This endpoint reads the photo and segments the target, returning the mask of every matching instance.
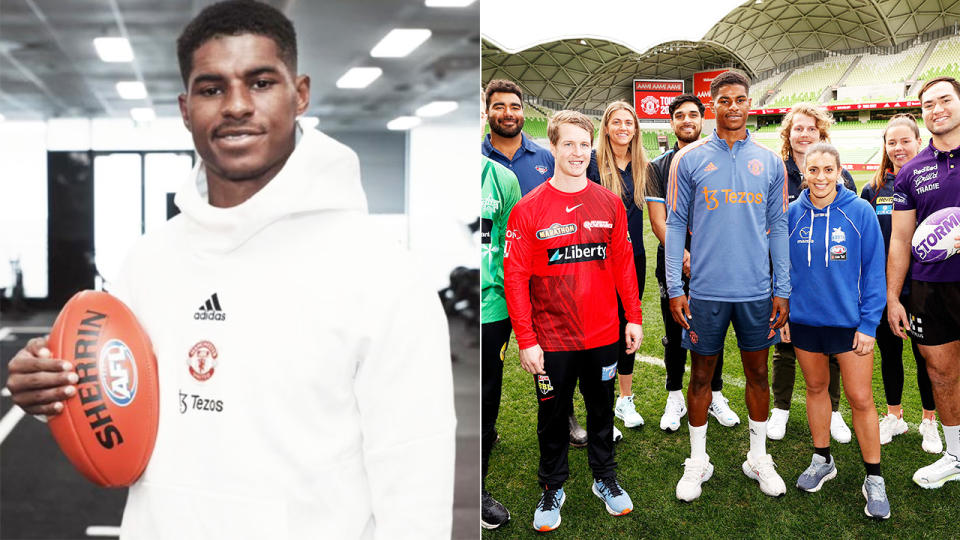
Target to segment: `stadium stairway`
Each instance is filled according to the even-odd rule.
[[[838,81],[833,85],[827,87],[821,95],[819,102],[824,103],[830,101],[832,97],[832,90],[844,85],[845,82],[850,75],[861,61],[863,57],[862,55],[856,57],[851,63],[847,70],[843,73]]]

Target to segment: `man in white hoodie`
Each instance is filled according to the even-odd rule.
[[[150,465],[130,490],[120,535],[128,538],[449,538],[451,530],[455,424],[446,322],[435,293],[420,286],[414,266],[371,229],[355,153],[316,130],[300,131],[295,120],[309,105],[309,77],[296,74],[296,38],[291,21],[271,6],[243,0],[212,4],[191,21],[178,40],[178,56],[186,90],[179,98],[183,121],[192,134],[201,161],[175,197],[182,214],[136,244],[113,291],[130,306],[154,343],[160,377],[160,425]],[[56,415],[76,393],[77,374],[68,362],[51,358],[44,338],[34,339],[11,360],[8,384],[16,403],[31,414]],[[396,420],[417,416],[421,428],[412,433]]]

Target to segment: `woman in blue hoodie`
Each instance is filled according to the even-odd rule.
[[[836,476],[836,467],[829,451],[831,406],[827,390],[829,378],[828,355],[837,354],[845,393],[852,409],[853,423],[867,475],[861,490],[867,501],[864,511],[870,517],[885,519],[891,515],[881,472],[878,419],[872,393],[873,351],[876,331],[885,303],[886,292],[884,247],[880,228],[871,205],[838,182],[841,169],[839,153],[831,144],[819,143],[808,151],[803,171],[806,188],[789,207],[788,222],[791,268],[790,324],[783,338],[793,342],[805,380],[807,412],[815,450],[811,464],[796,481],[798,488],[811,492],[819,490],[824,482]]]

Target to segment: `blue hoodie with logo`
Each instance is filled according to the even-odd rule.
[[[792,294],[790,298],[790,321],[810,326],[852,328],[873,338],[886,302],[886,290],[884,244],[879,224],[871,205],[838,182],[836,199],[820,210],[810,202],[809,190],[804,190],[797,199],[788,206],[788,221]]]

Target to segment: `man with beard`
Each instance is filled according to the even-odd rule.
[[[490,131],[482,143],[482,154],[510,169],[518,178],[522,195],[525,195],[554,175],[554,160],[549,151],[532,141],[522,130],[524,123],[522,92],[518,85],[509,80],[490,80],[485,90],[485,105]]]
[[[710,89],[718,120],[714,133],[679,150],[671,166],[667,194],[666,277],[671,313],[675,321],[685,328],[682,345],[691,352],[692,367],[688,393],[691,457],[685,461],[685,471],[676,488],[676,498],[689,502],[701,496],[701,484],[710,478],[714,469],[706,452],[707,415],[711,399],[709,384],[730,323],[734,324],[746,381],[746,401],[749,414],[749,451],[742,467],[744,474],[759,482],[761,490],[769,496],[781,496],[787,491],[770,455],[766,453],[766,423],[769,406],[769,386],[767,378],[768,348],[779,340],[777,330],[787,321],[790,288],[785,167],[777,154],[755,141],[745,126],[750,106],[748,78],[738,72],[727,71],[713,79]],[[686,232],[691,231],[689,301],[683,290],[682,269]]]
[[[522,132],[524,121],[522,95],[520,87],[511,81],[496,79],[489,82],[485,90],[485,105],[490,131],[483,141],[481,149],[483,155],[503,165],[517,176],[522,197],[553,176],[554,170],[554,159],[550,151],[537,144]],[[587,433],[579,424],[571,406],[571,413],[569,419],[571,444],[576,447],[584,447],[587,443]]]
[[[915,255],[911,260],[911,239],[918,224],[940,209],[960,206],[960,137],[960,83],[952,77],[940,77],[928,81],[919,92],[924,124],[932,135],[930,144],[902,167],[895,182],[892,228],[887,268],[887,291],[888,321],[893,332],[901,338],[907,338],[905,329],[909,329],[927,363],[936,405],[942,421],[946,450],[939,461],[915,471],[913,481],[925,489],[938,488],[948,481],[960,479],[960,339],[960,311],[955,307],[960,300],[960,256],[936,262],[923,263]],[[899,299],[908,266],[912,274],[909,315]],[[945,221],[937,230],[953,236],[955,249],[960,245],[960,234]]]
[[[679,430],[681,418],[686,414],[686,406],[682,391],[687,352],[681,345],[682,327],[674,321],[670,313],[665,276],[664,257],[664,244],[666,228],[666,212],[665,197],[669,171],[677,151],[698,140],[701,134],[704,106],[694,94],[683,94],[676,97],[669,106],[670,122],[677,139],[675,146],[651,162],[654,173],[651,177],[647,192],[646,200],[651,227],[660,242],[657,252],[657,260],[655,273],[659,286],[665,335],[662,341],[664,348],[664,361],[666,369],[666,388],[668,395],[664,412],[660,422],[660,429],[669,432]],[[736,413],[729,408],[728,401],[722,394],[722,379],[723,351],[718,354],[717,364],[711,381],[712,397],[709,411],[721,425],[731,427],[739,424],[740,420]],[[689,253],[690,237],[688,233],[685,246],[683,264],[683,282],[685,295],[689,288]]]

